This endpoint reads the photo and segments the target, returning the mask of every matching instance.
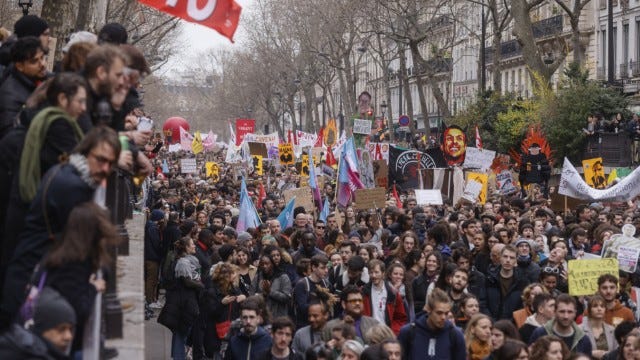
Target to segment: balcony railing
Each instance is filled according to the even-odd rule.
[[[605,68],[603,67],[598,67],[596,71],[596,79],[599,80],[605,80]]]
[[[625,79],[629,77],[629,64],[627,63],[623,63],[619,65],[619,71],[620,77],[621,79]]]
[[[535,39],[556,35],[562,33],[563,27],[563,15],[558,15],[548,18],[532,23],[532,28]]]
[[[502,60],[508,59],[522,55],[522,48],[518,41],[515,39],[500,43],[501,56]],[[493,47],[485,48],[485,56],[487,64],[493,64]]]
[[[631,61],[630,64],[631,71],[631,75],[632,77],[636,77],[640,76],[640,61]]]

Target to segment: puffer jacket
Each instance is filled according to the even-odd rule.
[[[291,283],[287,274],[282,272],[277,274],[270,280],[271,282],[270,292],[267,294],[263,294],[266,300],[266,305],[274,319],[275,318],[281,316],[289,316],[289,307],[291,303],[291,297],[293,290]],[[263,291],[260,285],[262,280],[264,280],[262,272],[260,272],[253,278],[252,285],[254,293],[262,295]]]
[[[19,359],[42,360],[67,359],[67,357],[58,351],[49,343],[35,334],[14,323],[9,330],[0,335],[0,359]]]
[[[14,124],[18,123],[17,116],[30,95],[37,87],[36,83],[28,78],[12,66],[8,71],[8,76],[0,86],[0,138],[4,136]]]
[[[521,297],[523,289],[530,283],[526,277],[518,267],[514,268],[513,279],[511,285],[505,296],[502,297],[499,278],[501,266],[488,273],[486,284],[487,284],[487,303],[491,317],[496,320],[505,319],[511,319],[514,311],[519,310],[523,306]]]

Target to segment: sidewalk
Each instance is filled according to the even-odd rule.
[[[133,219],[128,221],[126,225],[130,238],[130,256],[119,256],[117,260],[118,272],[117,288],[119,298],[123,305],[123,338],[107,340],[105,346],[116,348],[119,353],[117,359],[143,359],[145,351],[144,301],[144,282],[143,278],[144,248],[144,214],[134,214]],[[126,303],[134,305],[126,310]],[[165,359],[162,357],[156,357],[153,359]]]

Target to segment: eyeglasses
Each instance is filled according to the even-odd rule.
[[[316,226],[317,229],[325,229],[325,226]]]
[[[560,269],[558,268],[552,267],[546,266],[548,267],[545,267],[541,270],[545,273],[553,273],[557,274],[560,273]]]

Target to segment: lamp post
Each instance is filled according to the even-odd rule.
[[[30,9],[33,5],[33,0],[19,0],[18,3],[19,6],[22,10],[24,16],[28,15],[29,13],[29,7]]]
[[[299,102],[298,105],[299,115],[299,119],[298,123],[297,130],[302,131],[302,95],[301,90],[302,90],[300,85],[302,81],[298,78],[297,78],[293,80],[295,81],[294,82],[298,88],[298,93],[299,99],[298,97]],[[296,126],[295,127],[295,121],[293,127],[295,131]]]
[[[384,134],[385,124],[388,131],[390,130],[390,124],[388,124],[385,120],[385,115],[387,107],[387,104],[385,100],[382,100],[380,106],[382,118],[383,131],[382,133],[383,135],[380,141],[384,141]]]
[[[356,60],[354,57],[354,62],[353,66],[354,72],[353,94],[357,99],[357,90],[356,86],[359,79],[358,78],[358,74],[359,60],[356,64]],[[367,49],[365,46],[361,45],[356,49],[360,54],[360,56],[365,53]],[[358,60],[360,59],[359,57]]]

